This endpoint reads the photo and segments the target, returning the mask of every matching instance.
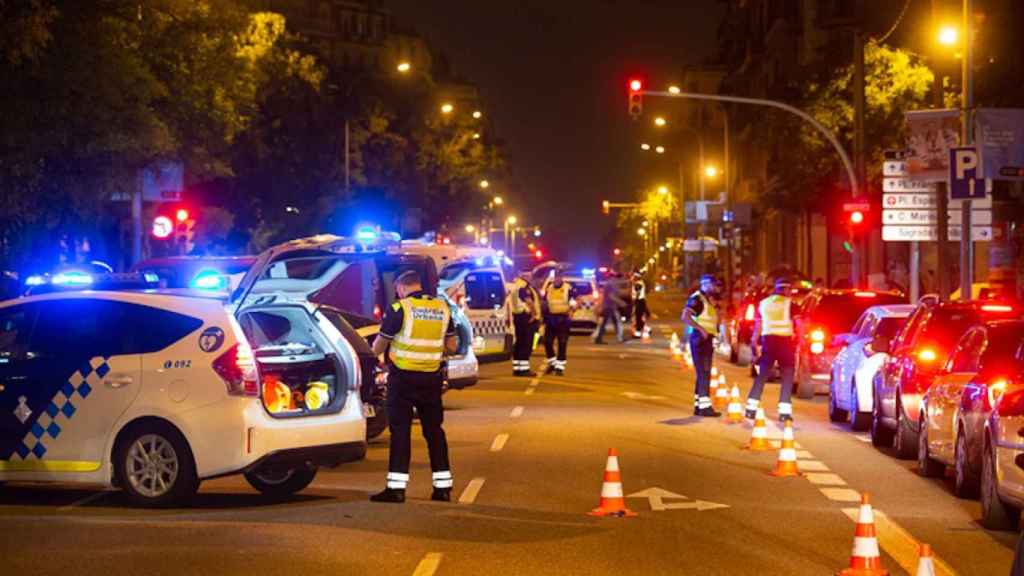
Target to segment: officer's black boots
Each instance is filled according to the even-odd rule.
[[[447,502],[451,501],[451,488],[434,488],[431,496],[431,500],[436,501]]]
[[[405,489],[395,489],[387,488],[379,493],[373,495],[369,498],[372,502],[393,503],[405,503]]]
[[[525,371],[517,371],[513,372],[513,376],[518,377],[535,377],[539,374],[531,370]]]
[[[791,415],[787,414],[781,414],[779,417],[779,421],[784,423],[787,421],[793,421],[793,417]]]
[[[754,420],[756,417],[756,411],[754,410],[749,410],[749,409],[745,411],[745,418],[750,420]]]
[[[704,417],[720,417],[722,414],[711,407],[706,407],[708,408],[703,408],[698,411],[698,415]]]

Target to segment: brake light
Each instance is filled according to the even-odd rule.
[[[1008,384],[1007,379],[998,379],[989,384],[987,389],[989,409],[994,409],[1006,391]]]
[[[816,354],[821,354],[824,350],[824,344],[821,342],[812,342],[810,349],[811,353]]]
[[[755,308],[753,304],[748,304],[745,311],[744,318],[747,321],[755,321]]]
[[[931,348],[925,348],[918,351],[916,355],[918,360],[924,363],[931,363],[936,361],[938,356],[935,350]]]
[[[987,312],[1013,312],[1013,307],[1008,305],[990,304],[986,304],[981,306],[981,310]]]
[[[812,342],[816,342],[823,343],[825,340],[825,333],[822,329],[818,328],[811,331],[810,336]]]
[[[873,298],[877,296],[877,294],[873,292],[867,291],[857,291],[854,293],[855,297],[864,298]]]
[[[240,342],[230,348],[212,363],[213,370],[225,381],[228,394],[232,396],[240,396],[259,397],[258,372],[254,356],[248,344]]]
[[[379,305],[375,305],[373,309],[373,315],[375,319],[380,320],[382,317],[382,313],[381,309]]]

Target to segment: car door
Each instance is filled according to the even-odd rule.
[[[38,314],[38,304],[27,304],[0,308],[0,469],[10,466],[12,460],[19,460],[22,456],[17,452],[26,450],[22,445],[22,440],[45,406],[48,398],[40,399],[28,381],[30,337]]]
[[[963,388],[978,372],[980,356],[985,344],[985,330],[975,329],[964,335],[953,352],[947,365],[937,377],[928,392],[928,404],[927,408],[929,448],[938,459],[949,464],[953,462],[955,450],[958,411]]]
[[[31,425],[16,449],[25,469],[58,472],[86,472],[98,469],[105,456],[106,442],[114,424],[139,393],[141,385],[141,355],[134,352],[138,331],[126,328],[127,314],[126,304],[105,299],[73,297],[41,303],[26,356],[26,383],[31,401]]]

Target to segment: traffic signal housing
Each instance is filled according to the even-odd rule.
[[[630,79],[628,86],[629,90],[628,99],[628,113],[634,120],[640,117],[643,111],[643,102],[642,98],[643,82],[639,79]]]

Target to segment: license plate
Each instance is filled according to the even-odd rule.
[[[376,414],[374,405],[369,404],[363,404],[363,413],[365,418],[373,418]]]

